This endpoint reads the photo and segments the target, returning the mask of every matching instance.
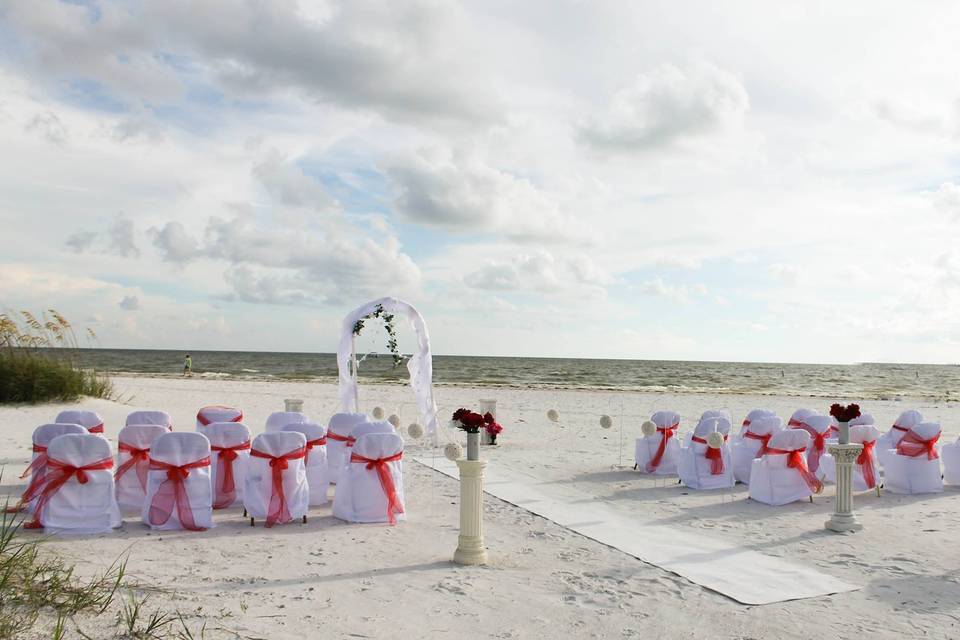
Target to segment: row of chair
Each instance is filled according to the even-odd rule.
[[[769,409],[755,409],[746,416],[738,433],[732,437],[729,414],[715,410],[705,412],[692,432],[681,443],[677,435],[680,424],[680,414],[663,410],[652,415],[643,437],[636,441],[636,468],[643,473],[659,475],[678,475],[682,483],[693,489],[728,488],[739,482],[749,485],[750,497],[764,503],[778,505],[809,497],[821,491],[823,482],[835,482],[836,466],[826,444],[836,441],[837,424],[833,418],[808,409],[796,410],[785,427],[782,419]],[[886,433],[880,434],[871,415],[865,414],[850,422],[850,441],[863,446],[854,468],[854,490],[880,489],[881,468],[885,488],[894,493],[911,494],[943,491],[943,479],[952,484],[960,484],[960,442],[937,446],[942,431],[938,423],[924,421],[920,412],[910,410],[902,413]]]
[[[339,413],[330,418],[330,431],[300,413],[276,412],[267,419],[265,432],[253,438],[238,409],[218,406],[200,409],[195,432],[174,432],[168,414],[158,411],[132,412],[117,435],[118,447],[115,470],[102,420],[93,412],[78,410],[59,413],[57,422],[39,426],[33,433],[33,460],[23,475],[31,480],[20,501],[35,517],[26,527],[83,533],[104,532],[121,524],[120,510],[136,510],[151,528],[202,530],[213,526],[212,510],[242,505],[254,524],[256,518],[264,519],[267,526],[306,518],[308,507],[327,503],[329,485],[336,484],[333,515],[351,522],[393,522],[404,517],[402,470],[403,441],[389,422],[371,421],[366,415]]]

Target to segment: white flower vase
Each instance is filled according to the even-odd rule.
[[[472,461],[476,461],[480,459],[479,452],[480,433],[473,433],[467,432],[467,460]]]

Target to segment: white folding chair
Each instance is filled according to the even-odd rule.
[[[348,445],[352,443],[350,439],[353,426],[370,420],[365,413],[335,413],[328,422],[327,429],[327,462],[330,473],[329,480],[333,485],[337,483],[340,470],[345,464],[348,457]]]
[[[884,464],[886,456],[891,454],[892,450],[895,449],[901,438],[915,426],[924,422],[922,415],[919,411],[910,409],[902,412],[895,421],[889,430],[879,437],[876,447],[880,464]]]
[[[154,530],[168,530],[185,529],[199,531],[213,527],[212,510],[212,492],[210,464],[210,443],[204,435],[194,432],[168,432],[158,437],[151,446],[150,466],[147,481],[147,493],[142,514],[142,520]]]
[[[30,480],[20,500],[20,507],[32,512],[34,508],[37,493],[41,487],[46,475],[49,443],[56,437],[68,434],[87,434],[88,430],[79,424],[53,423],[48,423],[35,428],[32,435],[32,458],[30,463],[21,475],[22,480],[29,476]]]
[[[243,422],[243,412],[239,409],[221,405],[212,405],[201,408],[197,413],[196,424],[197,431],[203,432],[203,427],[220,422]]]
[[[754,419],[738,441],[734,442],[731,448],[733,472],[735,480],[745,484],[749,484],[752,466],[754,460],[761,457],[765,454],[769,441],[775,433],[783,429],[783,420],[777,416],[766,416]]]
[[[78,424],[86,428],[89,433],[100,435],[104,434],[104,426],[103,419],[94,411],[79,409],[61,411],[53,422],[60,423]]]
[[[850,432],[850,442],[862,444],[864,448],[857,460],[853,470],[853,487],[855,491],[865,491],[871,489],[876,489],[879,496],[879,466],[877,454],[875,447],[880,434],[879,430],[872,424],[852,425],[851,421]],[[831,454],[827,452],[820,460],[820,470],[824,481],[834,483],[836,476],[836,464]]]
[[[289,424],[297,424],[309,422],[308,416],[301,412],[292,412],[282,411],[270,414],[266,421],[265,428],[265,432],[277,432],[282,431],[283,427]]]
[[[47,532],[92,534],[108,532],[122,523],[114,494],[113,463],[109,444],[106,439],[95,434],[63,434],[49,442],[46,478],[37,499],[33,522],[26,524],[26,528],[42,528]]]
[[[367,433],[360,436],[352,448],[349,466],[343,472],[334,498],[333,516],[349,522],[367,523],[386,522],[393,524],[398,520],[405,519],[402,469],[403,439],[395,433]]]
[[[251,432],[242,422],[213,422],[202,427],[202,431],[211,443],[211,480],[213,496],[212,509],[223,509],[242,503],[245,475],[248,465],[251,446]]]
[[[805,430],[793,428],[776,432],[769,441],[766,454],[753,461],[749,486],[749,495],[751,499],[765,504],[777,506],[808,498],[812,501],[812,495],[822,492],[822,483],[807,468],[806,455],[810,437]]]
[[[636,439],[635,453],[636,467],[641,473],[657,475],[676,475],[681,446],[677,436],[680,420],[680,415],[672,411],[658,411],[650,418],[656,427],[656,431],[652,434]]]
[[[939,423],[928,422],[915,425],[899,441],[896,448],[880,459],[884,470],[884,488],[893,493],[909,495],[927,493],[938,493],[943,491],[943,479],[941,474],[939,453],[936,446],[941,434],[941,429]]]
[[[118,450],[116,468],[114,475],[117,501],[121,509],[141,512],[145,501],[152,443],[160,436],[168,432],[165,426],[158,425],[130,425],[122,428],[118,434]]]
[[[691,489],[702,490],[729,488],[735,484],[732,466],[732,458],[727,441],[728,435],[723,433],[720,426],[721,421],[725,421],[729,431],[729,421],[715,417],[701,420],[694,430],[690,446],[684,448],[679,457],[678,474],[682,482]],[[719,446],[713,446],[714,437],[719,441]]]
[[[265,519],[267,528],[277,524],[284,524],[302,518],[305,524],[309,505],[310,491],[307,483],[304,462],[306,451],[306,438],[302,433],[291,431],[276,431],[258,435],[253,442],[248,465],[244,491],[244,505],[253,527],[256,518]]]
[[[171,417],[167,412],[156,410],[140,410],[129,413],[125,421],[125,426],[136,425],[159,425],[164,427],[169,431],[173,431],[173,423]]]
[[[305,471],[310,494],[309,505],[314,506],[324,505],[328,502],[329,474],[327,459],[327,445],[326,430],[322,425],[307,422],[298,424],[291,424],[284,427],[283,431],[291,431],[303,434],[306,439],[306,453],[304,459]]]
[[[822,477],[820,470],[820,460],[826,452],[826,443],[830,436],[834,423],[832,416],[826,415],[812,415],[799,425],[791,427],[792,430],[803,430],[810,436],[806,457],[807,467],[811,473],[815,474],[818,478]]]

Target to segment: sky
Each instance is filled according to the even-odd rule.
[[[154,2],[4,0],[0,2],[0,307],[8,311],[54,309],[97,334],[97,347],[334,352],[346,313],[372,299],[389,294],[413,303],[426,318],[435,354],[799,362],[960,362],[960,5],[954,2],[675,2],[582,0],[450,1],[159,0]],[[363,349],[380,347],[383,331],[365,331]],[[413,348],[409,328],[400,326],[400,348]]]

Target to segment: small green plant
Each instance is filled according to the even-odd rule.
[[[7,313],[0,314],[0,402],[28,402],[33,403],[52,400],[71,401],[81,396],[108,398],[113,395],[112,384],[108,378],[79,366],[78,341],[72,324],[52,308],[38,317],[28,311],[19,311],[19,316]],[[95,333],[87,328],[86,336],[95,340]]]

